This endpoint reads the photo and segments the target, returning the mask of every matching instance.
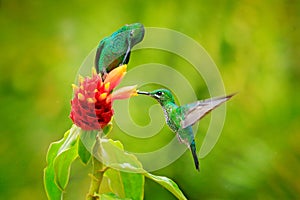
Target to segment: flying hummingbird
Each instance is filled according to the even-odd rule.
[[[143,40],[144,34],[144,26],[140,23],[135,23],[133,24],[125,25],[115,32],[112,35],[101,40],[97,48],[95,59],[95,65],[97,73],[101,73],[103,80],[107,74],[112,70],[117,67],[124,64],[128,64],[130,56],[131,51],[132,47]]]
[[[175,132],[180,142],[184,143],[188,146],[192,153],[196,169],[199,171],[199,163],[198,158],[196,152],[196,146],[194,138],[193,130],[192,129],[192,125],[202,118],[211,111],[221,104],[229,100],[234,94],[222,97],[207,99],[198,101],[188,104],[180,106],[176,105],[174,98],[172,94],[169,90],[165,89],[159,89],[151,92],[138,91],[137,93],[140,94],[147,95],[155,99],[159,102],[163,109],[167,125],[168,125],[173,132]]]

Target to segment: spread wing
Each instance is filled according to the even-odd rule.
[[[227,101],[233,96],[236,94],[232,94],[224,97],[213,98],[199,101],[181,106],[181,108],[185,117],[184,120],[181,121],[181,124],[182,128],[185,128],[196,123],[196,122],[202,118],[211,111],[223,103]]]

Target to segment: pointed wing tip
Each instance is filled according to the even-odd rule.
[[[214,98],[205,100],[202,101],[203,104],[203,101],[208,101],[207,105],[204,106],[204,107],[211,103],[215,100],[215,102],[219,102],[211,108],[209,109],[205,112],[204,112],[200,115],[198,116],[200,117],[196,119],[198,120],[192,120],[192,122],[188,122],[188,120],[187,119],[182,121],[181,124],[182,128],[185,128],[191,125],[192,125],[202,118],[207,114],[223,103],[227,101],[237,94],[239,92],[236,92],[226,96],[220,97],[213,99]]]
[[[234,92],[236,93],[233,93],[229,95],[225,96],[225,98],[229,100],[230,99],[237,94],[238,94],[238,92]]]

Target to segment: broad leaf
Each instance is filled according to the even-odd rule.
[[[105,172],[105,177],[110,180],[106,180],[108,183],[110,188],[109,190],[114,193],[118,194],[121,197],[125,197],[122,195],[126,195],[125,190],[123,192],[120,192],[120,187],[122,191],[123,178],[128,179],[130,172],[137,173],[142,173],[137,175],[143,175],[149,178],[163,186],[179,199],[185,200],[186,198],[179,188],[177,184],[169,178],[161,176],[156,176],[151,174],[147,172],[142,168],[142,164],[139,162],[135,156],[124,151],[123,146],[119,141],[114,141],[110,139],[97,138],[97,141],[95,145],[95,149],[94,156],[106,165],[113,169],[109,169],[108,172]],[[125,183],[128,184],[128,190],[131,191],[130,187],[135,184],[129,183]],[[117,184],[117,179],[120,181]],[[126,174],[124,177],[122,173]],[[123,187],[127,187],[125,184]],[[140,198],[141,196],[136,197]],[[144,179],[143,182],[144,185]]]
[[[78,143],[78,153],[81,160],[84,164],[87,164],[89,161],[91,157],[91,152],[93,152],[93,149],[96,142],[96,136],[101,134],[106,135],[110,132],[112,128],[112,124],[109,124],[102,129],[104,130],[96,131],[98,130],[88,131],[81,131],[80,140]]]
[[[96,137],[99,133],[100,132],[95,130],[93,131],[83,131],[82,129],[80,136],[80,141],[78,141],[78,153],[81,160],[84,164],[87,164],[91,157],[91,152],[93,152],[93,149],[96,142]]]
[[[90,150],[89,152],[83,143],[81,139],[79,139],[78,144],[78,156],[79,156],[81,161],[85,164],[89,164],[88,163],[91,157],[91,155]]]
[[[80,128],[74,125],[73,125],[67,138],[62,146],[59,150],[59,151],[54,160],[54,165],[53,163],[55,174],[55,179],[56,183],[60,188],[63,192],[64,191],[68,183],[70,174],[70,168],[72,163],[78,156],[78,150],[77,152],[78,146],[78,142],[79,138],[78,136],[81,130]]]
[[[62,199],[62,193],[66,187],[69,179],[70,170],[70,166],[74,159],[78,156],[77,151],[77,146],[78,136],[80,132],[80,128],[73,125],[71,129],[66,132],[63,139],[57,142],[53,142],[50,146],[47,155],[47,166],[44,171],[44,183],[46,192],[49,199]]]
[[[95,145],[96,141],[96,136],[100,134],[100,132],[95,130],[93,131],[81,131],[80,138],[81,141],[84,146],[89,153],[93,152],[93,149]]]
[[[81,131],[81,129],[75,125],[73,125],[70,130],[70,132],[62,145],[59,150],[56,156],[58,156],[63,152],[67,150],[76,143],[77,138]]]
[[[55,159],[57,155],[59,150],[66,140],[70,132],[70,130],[68,130],[65,134],[63,139],[62,139],[59,141],[51,143],[48,150],[47,155],[47,159],[46,157],[47,162],[47,166],[44,170],[44,183],[45,189],[48,199],[53,200],[61,199],[62,197],[62,192],[57,185],[55,181],[55,173],[53,164]]]
[[[143,175],[139,173],[132,173],[119,171],[119,170],[110,169],[105,172],[104,176],[108,178],[109,179],[108,183],[110,188],[112,192],[118,195],[119,197],[124,198],[129,198],[135,200],[139,200],[143,199],[144,189],[144,175]]]
[[[111,188],[110,189],[109,181],[110,181],[109,177],[108,177],[104,175],[102,179],[99,191],[100,194],[111,193],[113,192]]]
[[[124,152],[123,145],[118,141],[114,141],[110,139],[102,139],[97,136],[97,141],[94,148],[94,156],[102,162],[107,166],[111,168],[106,171],[104,175],[105,178],[102,182],[107,180],[109,190],[116,194],[122,198],[130,198],[134,200],[143,199],[144,187],[144,176],[138,172],[144,172],[141,163],[137,160],[135,156]],[[108,190],[107,188],[104,189]]]
[[[126,198],[121,198],[116,195],[117,194],[111,193],[105,193],[107,194],[103,194],[99,195],[100,199],[103,200],[130,200],[132,199]]]
[[[97,143],[95,146],[93,155],[107,166],[111,168],[127,172],[144,173],[145,171],[142,167],[141,163],[140,163],[134,155],[128,153],[123,151],[123,145],[118,141],[114,141],[110,139],[97,138]]]
[[[182,200],[186,200],[186,198],[182,192],[179,188],[177,184],[172,180],[166,177],[160,176],[156,176],[149,173],[145,173],[144,175],[149,178],[158,183],[164,187],[168,190],[175,196],[179,199]]]
[[[109,133],[111,132],[109,131],[111,131],[113,127],[111,123],[107,124],[103,129],[103,134],[106,135]]]
[[[73,161],[78,157],[77,146],[78,146],[77,143],[74,143],[70,148],[64,151],[57,156],[54,161],[55,179],[56,182],[62,191],[64,191],[68,183],[70,174],[70,168]]]

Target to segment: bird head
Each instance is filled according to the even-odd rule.
[[[144,32],[145,32],[143,24],[139,23],[134,23],[132,24],[128,24],[124,25],[124,26],[114,33],[112,34],[115,35],[127,36],[126,37],[129,35],[131,46],[132,47],[141,41],[143,41],[142,40],[144,36]]]
[[[155,90],[151,92],[137,91],[138,95],[139,94],[147,95],[157,100],[162,106],[166,104],[167,103],[175,103],[174,98],[172,94],[169,90],[165,89],[157,89],[159,90]]]
[[[144,37],[144,32],[145,32],[143,24],[139,23],[135,23],[133,24],[127,25],[130,31],[131,45],[132,46],[133,46],[140,42]]]

